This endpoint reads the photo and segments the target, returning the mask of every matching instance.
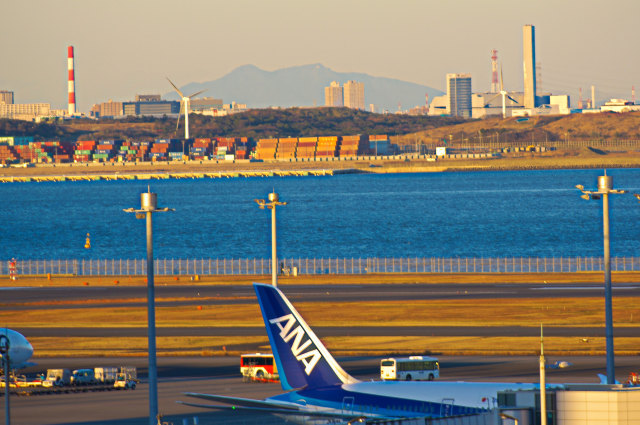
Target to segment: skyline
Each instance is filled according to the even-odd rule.
[[[338,72],[357,72],[422,84],[445,91],[446,73],[471,73],[473,92],[489,91],[491,82],[490,50],[496,48],[503,67],[505,90],[523,91],[522,25],[530,24],[536,26],[536,59],[542,66],[539,90],[571,95],[573,105],[577,104],[578,88],[582,86],[584,99],[589,97],[591,84],[596,85],[596,97],[603,100],[612,97],[630,98],[632,85],[640,86],[640,56],[629,47],[640,5],[631,0],[606,3],[590,0],[576,4],[544,0],[533,3],[507,0],[442,2],[407,1],[398,5],[380,1],[347,1],[300,2],[289,0],[228,2],[193,0],[183,4],[161,0],[90,2],[33,0],[25,2],[12,1],[3,8],[11,18],[4,25],[6,33],[15,35],[0,39],[0,50],[8,65],[0,74],[0,90],[13,90],[16,103],[50,103],[54,109],[67,109],[67,46],[74,45],[75,57],[77,109],[85,114],[94,103],[132,99],[137,94],[167,94],[172,90],[164,77],[170,77],[179,88],[190,83],[216,80],[242,65],[251,64],[269,71],[318,62]],[[319,90],[318,100],[325,94]]]

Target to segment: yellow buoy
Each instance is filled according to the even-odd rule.
[[[86,248],[84,249],[88,249],[91,248],[90,238],[90,234],[88,233],[87,233],[86,242],[84,247]]]

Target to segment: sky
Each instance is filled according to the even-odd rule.
[[[445,91],[445,73],[471,73],[473,91],[489,91],[491,79],[490,49],[496,49],[503,68],[505,90],[523,91],[522,25],[531,24],[536,27],[536,60],[541,66],[540,90],[571,95],[574,106],[581,86],[585,97],[590,97],[591,85],[595,85],[597,99],[630,98],[633,84],[640,90],[640,51],[637,47],[640,0],[528,0],[224,0],[108,0],[3,0],[0,6],[2,19],[0,89],[14,91],[15,103],[50,103],[54,109],[67,109],[67,45],[75,46],[76,97],[78,110],[86,113],[95,102],[132,100],[136,94],[166,94],[171,90],[166,76],[179,86],[218,79],[241,65],[251,64],[268,71],[318,62],[338,72],[359,72],[421,84]]]

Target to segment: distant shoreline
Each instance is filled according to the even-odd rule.
[[[487,159],[440,159],[436,161],[408,156],[389,159],[369,159],[289,162],[281,161],[258,162],[242,161],[234,162],[216,161],[112,163],[58,164],[40,164],[30,167],[8,167],[0,168],[0,181],[9,182],[14,178],[18,181],[28,178],[32,179],[70,176],[117,177],[122,179],[149,178],[191,178],[195,175],[207,174],[201,177],[217,177],[211,174],[220,173],[221,177],[250,176],[254,174],[262,176],[281,175],[368,173],[374,174],[485,171],[564,169],[640,168],[640,154],[621,152],[607,155],[573,155],[558,153],[550,155],[506,156]]]

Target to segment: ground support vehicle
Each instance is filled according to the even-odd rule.
[[[46,388],[53,387],[62,387],[67,386],[71,384],[71,371],[68,369],[48,369],[47,372],[46,379],[42,382],[42,386]]]

